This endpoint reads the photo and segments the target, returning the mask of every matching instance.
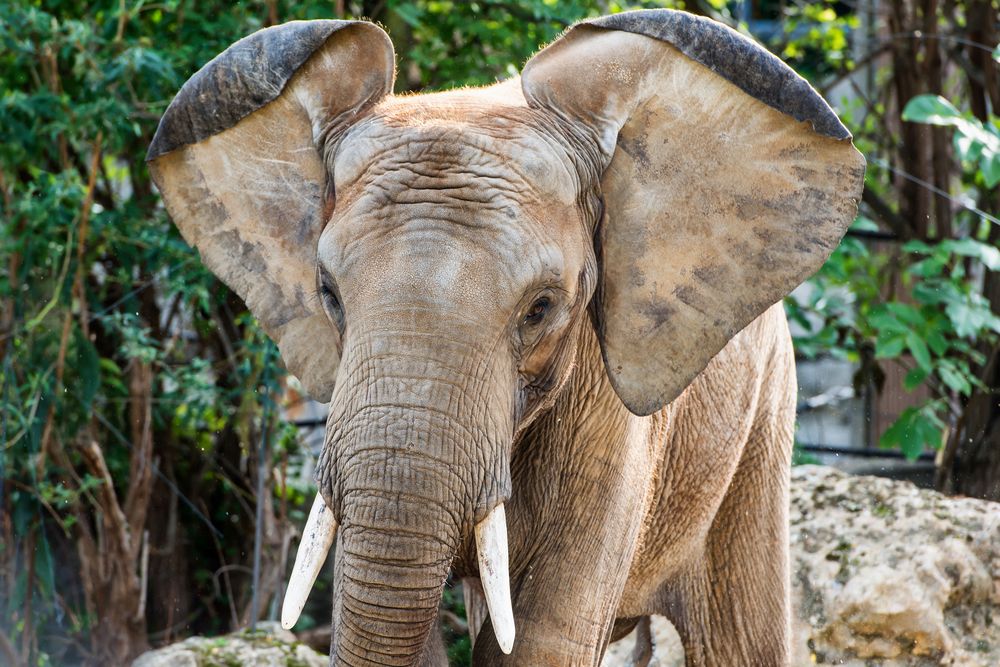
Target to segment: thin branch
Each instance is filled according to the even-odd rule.
[[[894,233],[898,237],[902,239],[908,239],[912,237],[912,232],[906,220],[890,207],[890,205],[866,185],[863,190],[862,200],[869,208],[876,218],[886,224]]]
[[[140,597],[135,616],[136,621],[142,620],[145,616],[148,587],[149,542],[149,530],[143,530],[142,547],[140,561]]]
[[[859,72],[859,70],[869,64],[879,56],[889,51],[890,48],[887,42],[868,52],[865,56],[858,60],[850,70],[842,72],[832,79],[827,82],[818,90],[824,98],[829,94],[830,90],[847,78]]]
[[[966,210],[974,213],[995,225],[1000,225],[1000,219],[963,200],[958,198],[926,181],[905,171],[876,158],[870,158],[870,162],[878,166],[889,170],[905,179],[910,181],[941,197],[946,199]]]

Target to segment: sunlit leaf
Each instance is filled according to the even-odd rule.
[[[938,374],[946,385],[953,390],[967,396],[971,391],[971,385],[967,379],[951,364],[942,364],[937,369]]]
[[[942,242],[942,246],[952,252],[959,255],[976,258],[984,264],[986,268],[992,271],[1000,271],[1000,249],[993,245],[981,242],[971,238],[965,238],[957,240],[950,240]]]
[[[956,119],[962,118],[960,111],[946,99],[939,95],[919,95],[910,100],[906,105],[902,113],[902,120],[939,125],[953,125]]]

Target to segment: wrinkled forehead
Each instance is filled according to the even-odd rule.
[[[537,111],[521,106],[480,102],[473,90],[464,96],[435,95],[396,99],[378,108],[374,114],[351,129],[338,147],[333,173],[338,192],[360,185],[380,185],[395,184],[418,188],[436,179],[455,189],[483,190],[483,197],[489,196],[488,190],[506,191],[512,198],[524,203],[541,200],[571,206],[577,194],[577,180],[570,159],[562,145],[546,130]]]

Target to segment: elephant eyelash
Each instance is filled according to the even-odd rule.
[[[334,285],[332,277],[325,271],[321,267],[317,267],[317,295],[327,315],[337,329],[343,333],[346,324],[344,309],[336,289]]]

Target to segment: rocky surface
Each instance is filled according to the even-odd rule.
[[[791,513],[796,664],[902,665],[1000,666],[1000,504],[970,499],[951,498],[904,483],[875,477],[849,476],[827,467],[804,466],[794,469]]]
[[[251,634],[246,631],[214,638],[194,637],[167,647],[145,653],[132,663],[132,667],[327,667],[329,662],[327,657],[298,642],[292,633],[282,629],[278,623],[258,623],[258,632]]]
[[[791,530],[793,595],[793,665],[845,665],[851,667],[995,667],[1000,664],[1000,504],[961,498],[950,498],[901,482],[876,477],[851,476],[826,466],[797,466],[792,473]],[[651,666],[674,667],[683,664],[675,633],[669,623],[660,618],[653,624],[654,652]],[[611,649],[603,667],[628,666],[633,638],[625,638]]]

